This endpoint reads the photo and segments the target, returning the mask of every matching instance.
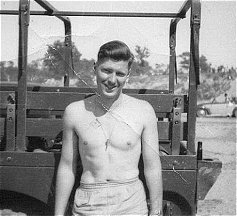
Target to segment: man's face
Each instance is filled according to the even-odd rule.
[[[97,82],[97,87],[101,96],[108,98],[114,98],[118,96],[121,92],[124,85],[127,79],[129,74],[128,65],[128,61],[114,61],[110,59],[109,59],[102,62],[96,64],[96,69],[95,67]]]

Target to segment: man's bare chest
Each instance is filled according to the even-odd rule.
[[[75,128],[77,134],[79,138],[79,144],[85,149],[91,150],[92,149],[105,149],[109,148],[118,149],[122,151],[132,150],[136,145],[140,143],[141,133],[142,135],[143,126],[141,121],[137,115],[133,115],[126,113],[108,113],[105,115],[100,117],[96,117],[89,113],[79,120]]]

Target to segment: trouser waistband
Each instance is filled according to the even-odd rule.
[[[105,182],[88,183],[80,182],[80,188],[85,189],[91,189],[102,188],[111,187],[122,186],[132,184],[140,180],[139,179],[138,177],[134,177],[136,178],[128,179],[123,181],[117,180],[113,180]]]

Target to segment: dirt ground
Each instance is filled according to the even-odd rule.
[[[203,141],[203,158],[217,158],[223,162],[222,171],[216,182],[212,187],[204,200],[198,202],[198,215],[236,215],[236,118],[210,118],[197,118],[197,122],[196,141]]]

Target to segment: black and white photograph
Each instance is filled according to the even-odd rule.
[[[0,216],[113,216],[117,215],[170,216],[201,216],[236,215],[236,127],[237,109],[236,86],[236,0],[139,0],[109,1],[97,0],[91,1],[79,0],[1,0],[0,17],[1,32],[0,55]]]

